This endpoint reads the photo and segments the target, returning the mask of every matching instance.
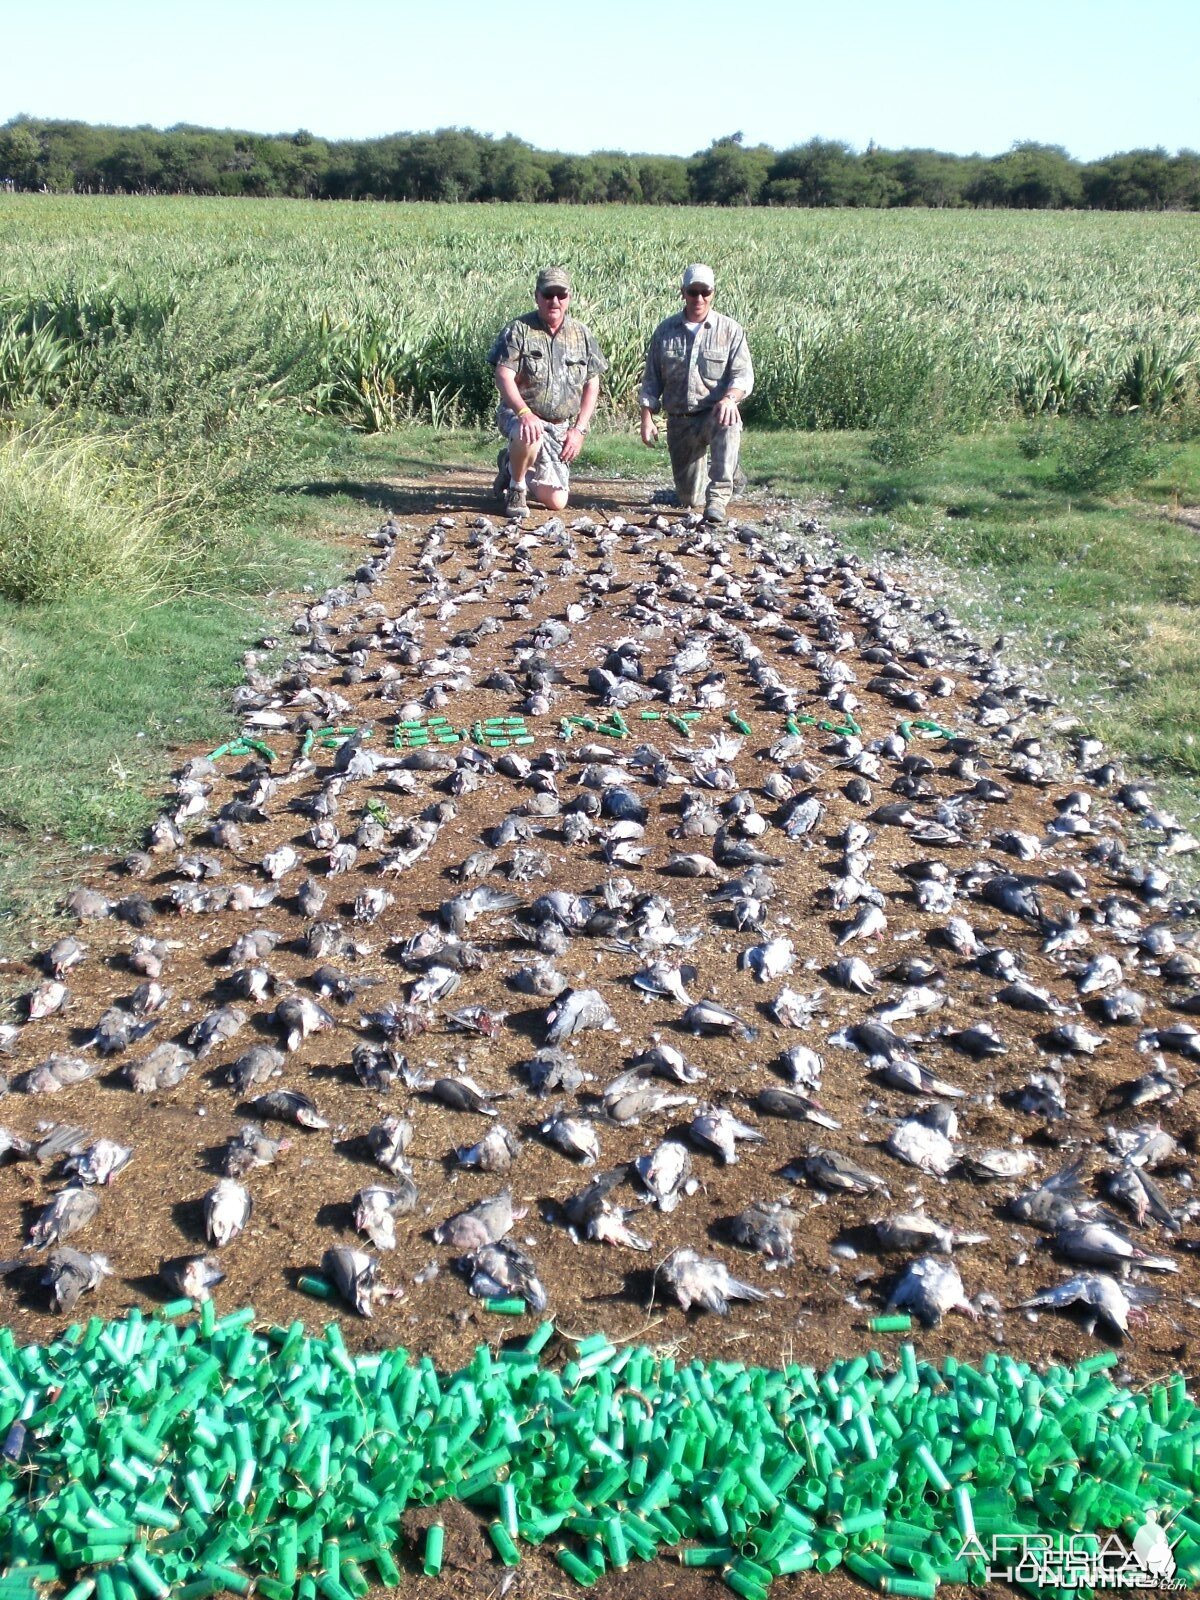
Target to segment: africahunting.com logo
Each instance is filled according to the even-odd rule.
[[[1180,1590],[1187,1586],[1176,1574],[1174,1547],[1181,1535],[1172,1540],[1168,1536],[1174,1513],[1160,1523],[1157,1511],[1148,1507],[1144,1523],[1129,1542],[1116,1533],[1105,1535],[1018,1532],[994,1534],[990,1551],[978,1537],[965,1540],[959,1558],[982,1559],[987,1567],[987,1579],[1037,1587]]]

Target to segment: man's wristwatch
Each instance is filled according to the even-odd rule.
[[[568,431],[577,431],[585,435],[588,430],[588,425],[582,425],[577,421],[573,423]]]

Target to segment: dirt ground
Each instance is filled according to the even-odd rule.
[[[309,1093],[329,1130],[285,1129],[292,1148],[245,1179],[255,1206],[248,1227],[220,1256],[219,1310],[253,1304],[264,1324],[338,1317],[352,1348],[407,1347],[456,1368],[479,1341],[515,1338],[536,1324],[487,1314],[430,1233],[445,1217],[506,1186],[525,1213],[511,1236],[533,1255],[558,1330],[671,1347],[679,1356],[817,1364],[897,1341],[868,1331],[910,1258],[878,1251],[872,1219],[915,1206],[989,1241],[955,1256],[976,1317],[954,1314],[914,1335],[923,1358],[977,1360],[998,1345],[1030,1363],[1072,1362],[1103,1347],[1073,1317],[1014,1307],[1074,1271],[1005,1211],[1012,1194],[1082,1154],[1091,1192],[1102,1194],[1104,1128],[1158,1120],[1183,1146],[1178,1162],[1156,1176],[1172,1207],[1189,1202],[1200,1096],[1114,1111],[1111,1098],[1152,1064],[1135,1026],[1099,1026],[1077,999],[1074,968],[1104,951],[1123,961],[1124,981],[1147,997],[1143,1029],[1184,1021],[1156,960],[1099,920],[1101,902],[1113,894],[1187,945],[1195,927],[1084,860],[1095,837],[1055,840],[1026,865],[989,842],[1004,829],[1044,838],[1058,798],[1086,784],[1066,753],[1042,788],[1012,780],[1013,737],[1034,736],[1055,714],[1011,691],[1003,737],[980,723],[980,675],[992,669],[986,648],[928,629],[924,596],[861,590],[911,642],[934,639],[939,660],[905,664],[925,693],[941,671],[956,684],[925,713],[978,744],[978,765],[1012,792],[1006,805],[970,804],[962,845],[924,846],[871,814],[896,800],[897,761],[886,760],[866,802],[849,799],[831,734],[806,726],[802,746],[826,814],[812,837],[791,841],[776,824],[754,843],[780,860],[765,926],[795,943],[795,971],[763,984],[738,959],[761,935],[738,932],[710,895],[717,882],[662,873],[675,850],[711,853],[712,838],[677,839],[682,784],[651,787],[631,768],[627,782],[648,808],[640,866],[606,865],[598,844],[567,846],[556,817],[525,845],[548,855],[550,876],[512,886],[525,904],[556,887],[595,897],[607,877],[628,876],[639,894],[664,895],[695,944],[666,954],[697,968],[689,993],[717,998],[756,1030],[753,1039],[691,1036],[674,1000],[644,998],[630,981],[643,959],[611,938],[575,935],[558,965],[573,987],[601,990],[619,1025],[567,1041],[589,1079],[576,1096],[532,1097],[518,1068],[544,1040],[548,1002],[515,991],[508,980],[535,952],[515,939],[506,915],[483,915],[465,931],[486,960],[400,1049],[430,1076],[466,1072],[488,1091],[522,1151],[503,1177],[458,1169],[451,1153],[484,1137],[491,1121],[398,1086],[384,1096],[360,1087],[349,1064],[353,1045],[382,1037],[359,1018],[407,995],[414,979],[397,954],[461,888],[454,871],[533,789],[498,772],[460,796],[426,856],[400,875],[380,876],[380,850],[361,849],[354,869],[331,879],[296,804],[313,797],[333,768],[328,748],[287,776],[300,744],[296,730],[266,731],[281,784],[236,852],[197,841],[207,821],[253,786],[259,763],[227,756],[184,851],[209,850],[223,870],[210,886],[267,885],[261,858],[286,842],[303,858],[265,909],[180,916],[166,897],[178,877],[170,851],[135,881],[115,862],[87,880],[112,900],[140,891],[154,904],[148,933],[173,944],[161,980],[172,995],[150,1036],[102,1062],[97,1076],[52,1096],[19,1093],[21,1075],[56,1053],[82,1054],[98,1019],[140,982],[126,961],[137,931],[114,917],[78,924],[87,959],[69,973],[66,1013],[25,1025],[5,1066],[13,1086],[0,1121],[29,1140],[47,1123],[66,1121],[133,1147],[133,1161],[102,1194],[100,1215],[69,1244],[106,1254],[114,1273],[73,1312],[111,1316],[172,1297],[157,1275],[163,1259],[205,1251],[202,1198],[216,1180],[222,1145],[248,1118],[225,1073],[250,1044],[279,1041],[270,1016],[278,997],[309,994],[314,968],[295,894],[308,869],[330,890],[322,915],[361,948],[322,959],[376,984],[346,1004],[328,1000],[336,1025],[306,1040],[273,1083]],[[520,709],[525,694],[481,687],[492,670],[515,673],[540,624],[582,606],[567,643],[544,652],[560,677],[526,754],[561,753],[557,789],[564,808],[580,793],[581,747],[599,742],[620,759],[648,739],[694,787],[688,758],[739,713],[753,728],[728,766],[773,824],[789,809],[762,793],[784,725],[727,644],[702,628],[714,613],[746,632],[810,715],[829,717],[812,655],[788,653],[790,630],[832,650],[853,670],[863,742],[891,735],[907,712],[866,686],[880,667],[864,659],[866,609],[849,604],[835,547],[796,507],[735,506],[764,544],[723,531],[723,552],[628,485],[580,485],[564,537],[538,536],[545,514],[516,534],[495,517],[481,475],[462,473],[432,484],[398,483],[379,498],[399,526],[387,571],[319,619],[332,655],[307,658],[312,634],[288,637],[284,682],[335,691],[352,707],[332,720],[375,730],[364,748],[389,755],[400,703],[437,682],[381,632],[387,618],[415,634],[423,664],[457,637],[471,686],[451,691],[445,712],[455,727]],[[603,1086],[658,1037],[680,1047],[706,1078],[669,1091],[731,1108],[762,1133],[729,1167],[696,1150],[697,1191],[668,1216],[648,1205],[632,1177],[613,1194],[652,1247],[643,1252],[572,1238],[561,1204],[593,1177],[684,1133],[696,1106],[685,1105],[622,1127],[603,1118]],[[907,955],[936,961],[944,1006],[896,1027],[921,1063],[961,1088],[958,1142],[967,1153],[998,1147],[1031,1151],[1037,1172],[1023,1183],[928,1177],[881,1148],[896,1120],[929,1103],[881,1085],[862,1054],[827,1039],[902,990],[883,978],[875,995],[853,994],[829,981],[830,962],[857,952],[878,972]],[[1000,984],[945,946],[946,915],[921,911],[899,866],[940,855],[954,873],[982,861],[1036,877],[1047,914],[1079,913],[1087,947],[1046,955],[1042,932],[961,892],[954,907],[986,945],[1012,949],[1031,984],[1048,987],[1068,1014],[1036,1017],[995,1002]],[[364,1135],[387,1113],[409,1114],[418,1205],[381,1261],[381,1279],[406,1291],[365,1319],[306,1297],[297,1284],[332,1244],[358,1244],[350,1201],[361,1186],[391,1181],[373,1162]],[[660,695],[625,711],[634,738],[557,737],[562,715],[605,715],[586,678],[621,638],[640,642],[644,683],[699,629],[727,683],[727,706],[704,712],[689,747],[664,721],[638,721],[641,708],[667,710]],[[1179,1271],[1135,1276],[1162,1296],[1122,1349],[1124,1375],[1138,1383],[1196,1364],[1200,1280],[1193,1222],[1173,1236],[1151,1223],[1135,1237]],[[21,1251],[30,1224],[63,1183],[61,1168],[9,1157],[0,1173],[0,1252],[20,1261],[0,1286],[0,1311],[21,1339],[46,1341],[70,1319],[49,1313],[38,1252]],[[124,1078],[126,1064],[231,1001],[248,1013],[247,1025],[170,1091],[134,1095]],[[718,1257],[768,1296],[725,1317],[679,1310],[655,1278],[655,1267],[681,1244]],[[841,871],[835,839],[853,821],[871,828],[869,878],[886,896],[883,936],[839,949],[835,941],[851,912],[832,912],[822,892]],[[820,1100],[838,1130],[762,1115],[751,1104],[783,1050],[803,1042],[825,1059]],[[750,1203],[784,1198],[798,1211],[794,1265],[775,1271],[728,1239],[728,1219]],[[814,1143],[850,1154],[889,1181],[890,1197],[828,1196],[783,1174]],[[418,772],[412,795],[395,793],[386,770],[343,789],[336,822],[348,839],[372,798],[407,819],[446,799],[445,772]],[[235,997],[224,960],[236,937],[259,927],[282,936],[266,962],[276,991],[258,1004]],[[539,1123],[570,1103],[598,1117],[600,1165],[583,1169],[539,1136]],[[662,1565],[606,1580],[613,1597],[671,1587],[680,1600],[712,1591],[710,1577]],[[1018,1110],[1010,1097],[1050,1065],[1064,1071],[1067,1116],[1050,1120]],[[500,1594],[501,1569],[452,1530],[446,1551],[472,1595]],[[909,746],[932,761],[918,815],[971,786],[950,772],[952,754],[935,738]],[[975,1062],[935,1035],[987,1018],[1006,1040],[1007,1054]],[[1054,1055],[1044,1036],[1060,1020],[1097,1028],[1107,1040],[1094,1057]],[[544,1557],[522,1564],[508,1593],[536,1600],[573,1588]],[[808,1029],[781,1026],[769,1006],[781,987],[826,994]],[[475,1004],[505,1016],[494,1038],[450,1031],[445,1014]],[[835,607],[841,640],[818,640],[803,593],[808,582]],[[1096,790],[1090,819],[1100,835],[1117,836],[1130,819],[1108,791]],[[355,924],[355,896],[384,885],[396,898],[372,926]],[[802,529],[790,557],[807,548],[809,565],[762,566],[779,533]],[[1084,875],[1086,892],[1072,901],[1044,880],[1066,865]],[[807,1575],[807,1593],[848,1593],[846,1579]],[[292,720],[306,711],[281,688],[266,697]],[[503,889],[510,844],[485,882]],[[354,543],[347,570],[382,550]],[[29,991],[46,977],[31,960]]]

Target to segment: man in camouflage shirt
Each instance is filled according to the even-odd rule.
[[[509,443],[500,451],[495,489],[510,517],[524,517],[528,510],[526,481],[536,503],[556,511],[567,507],[569,491],[569,464],[578,456],[599,396],[601,375],[608,365],[587,326],[566,315],[572,286],[564,268],[547,267],[538,274],[535,290],[536,310],[512,321],[498,336],[488,355],[501,399],[496,422]]]
[[[699,507],[703,499],[706,521],[724,523],[737,469],[742,425],[739,404],[753,389],[753,370],[745,333],[736,321],[712,309],[715,280],[711,267],[698,263],[686,267],[681,284],[683,308],[657,326],[649,345],[640,396],[642,442],[650,447],[659,436],[653,415],[661,406],[667,417],[667,440],[678,502],[683,507]]]

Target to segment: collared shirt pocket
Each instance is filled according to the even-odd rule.
[[[711,347],[702,351],[698,357],[698,368],[702,378],[711,383],[718,382],[724,375],[729,364],[730,354],[728,347]]]

